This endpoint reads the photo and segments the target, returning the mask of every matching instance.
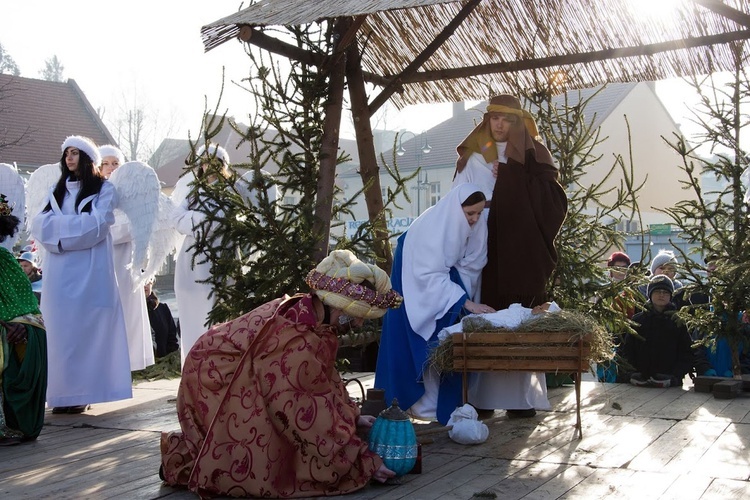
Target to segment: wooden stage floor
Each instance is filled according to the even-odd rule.
[[[343,498],[352,499],[423,499],[427,500],[502,499],[614,498],[651,499],[750,499],[750,393],[731,400],[715,399],[711,394],[695,393],[688,381],[683,388],[656,389],[583,381],[582,386],[583,440],[574,436],[575,398],[573,387],[550,389],[549,394],[553,409],[530,419],[508,420],[502,411],[496,412],[489,439],[481,445],[466,446],[453,443],[444,432],[424,436],[422,473],[403,477],[398,484],[372,485]],[[160,431],[179,429],[175,413],[175,402],[178,380],[141,383],[135,386],[133,400],[95,405],[84,415],[52,415],[48,409],[43,431],[37,441],[0,449],[0,498],[109,499],[197,499],[196,494],[163,486],[158,477]],[[372,374],[360,374],[366,388],[372,385]],[[416,423],[419,431],[439,424]]]

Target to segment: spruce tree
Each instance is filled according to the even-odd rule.
[[[232,165],[232,175],[209,185],[206,175],[194,182],[192,196],[199,188],[206,193],[208,216],[199,229],[199,236],[193,249],[195,262],[209,261],[211,265],[211,283],[216,304],[209,317],[209,324],[237,317],[274,298],[308,289],[303,279],[317,263],[312,258],[319,241],[314,232],[317,189],[323,152],[322,143],[329,75],[327,69],[297,61],[277,60],[270,52],[247,50],[253,71],[244,82],[249,98],[253,100],[257,113],[249,118],[250,126],[244,127],[218,113],[219,105],[206,115],[198,138],[191,143],[193,155],[191,166],[196,164],[195,152],[201,145],[212,141],[223,127],[231,127],[241,138],[240,143],[249,144],[251,152],[247,158]],[[333,46],[333,37],[328,23],[314,24],[283,28],[298,46],[329,56]],[[363,260],[374,261],[371,224],[363,224],[353,238],[330,236],[331,248],[350,248]],[[331,218],[334,227],[353,214],[351,208],[358,200],[362,190],[346,201],[335,191]],[[389,191],[385,210],[389,212],[399,193],[404,192],[406,179],[397,178],[395,189]],[[254,188],[260,195],[256,203],[248,202],[248,192]],[[211,161],[208,172],[216,174],[221,168],[221,162]],[[283,195],[278,198],[268,197],[271,184]],[[272,164],[279,167],[274,175],[262,175],[261,170],[272,171]],[[337,163],[348,160],[344,154],[338,154]]]
[[[549,85],[541,85],[535,89],[522,94],[536,120],[545,144],[557,162],[560,183],[566,190],[568,201],[568,213],[556,241],[558,263],[548,285],[548,293],[562,308],[582,312],[597,320],[616,336],[633,331],[622,310],[636,306],[635,295],[626,292],[632,290],[639,280],[639,275],[629,274],[623,281],[613,282],[606,275],[602,265],[612,248],[622,248],[625,234],[615,229],[619,220],[641,220],[636,196],[642,185],[634,184],[633,165],[630,151],[610,159],[595,155],[596,146],[607,140],[594,125],[596,117],[587,115],[586,106],[604,87],[586,99],[577,91],[563,92]],[[585,184],[584,174],[592,168],[604,169],[604,174],[596,184]]]
[[[750,80],[747,73],[748,56],[744,43],[733,44],[735,69],[725,84],[718,76],[694,77],[686,80],[700,97],[699,106],[693,110],[693,120],[701,129],[691,144],[682,136],[665,138],[681,158],[680,168],[687,174],[687,180],[682,182],[684,190],[695,194],[694,199],[684,200],[666,211],[680,230],[682,237],[694,245],[694,253],[689,255],[682,251],[683,272],[688,282],[684,293],[687,304],[679,313],[691,331],[702,333],[702,343],[712,349],[717,339],[726,339],[732,351],[733,372],[736,378],[740,375],[739,350],[742,341],[747,348],[746,325],[740,316],[747,308],[750,291],[750,250],[748,240],[750,229],[743,176],[748,166],[748,158],[743,146],[743,133],[748,123],[748,115],[741,110],[750,101]],[[697,293],[707,294],[710,298],[710,306],[690,304],[691,296]],[[714,257],[715,270],[710,271],[695,254]],[[705,177],[713,178],[719,187],[715,190],[705,190],[702,181]],[[706,147],[713,155],[708,158],[701,153]]]

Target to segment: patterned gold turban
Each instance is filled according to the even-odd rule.
[[[388,308],[397,308],[401,305],[402,297],[396,292],[392,290],[389,276],[381,269],[375,265],[367,264],[360,260],[350,250],[335,250],[307,275],[306,282],[320,299],[328,306],[339,309],[349,316],[368,319],[378,318],[384,315]],[[360,283],[367,281],[374,286],[374,290]]]

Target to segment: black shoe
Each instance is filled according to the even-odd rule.
[[[52,409],[52,413],[55,414],[67,414],[69,409],[69,407],[55,407],[53,408]]]
[[[10,446],[19,444],[23,441],[21,437],[2,437],[4,438],[0,438],[0,446]]]
[[[89,409],[89,405],[80,405],[76,406],[72,406],[67,408],[67,413],[70,414],[80,414]]]
[[[639,372],[631,374],[630,380],[630,384],[641,387],[647,387],[651,384],[649,380]]]
[[[527,409],[514,409],[506,410],[506,414],[509,419],[520,418],[530,418],[535,416],[536,412],[534,408]]]
[[[494,415],[495,410],[493,409],[476,409],[478,415],[478,419],[481,420],[492,418]]]

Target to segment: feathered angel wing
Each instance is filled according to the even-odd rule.
[[[59,162],[38,167],[30,176],[26,184],[26,214],[27,212],[26,225],[27,231],[29,231],[33,218],[41,212],[47,204],[51,192],[61,175],[61,168]],[[46,256],[46,252],[40,244],[36,249],[37,261],[37,266],[43,267]]]
[[[27,221],[27,228],[31,225],[31,220],[43,210],[47,203],[49,195],[54,186],[60,178],[61,174],[60,163],[54,163],[41,166],[32,172],[27,183],[26,188],[27,212],[28,216]]]
[[[118,209],[122,210],[128,218],[133,239],[132,249],[131,274],[138,287],[143,283],[142,270],[148,267],[148,245],[158,218],[159,206],[160,184],[156,172],[144,162],[132,161],[122,165],[111,174],[109,180],[115,186],[118,196]]]
[[[0,163],[0,193],[6,196],[8,202],[12,208],[11,214],[15,216],[23,223],[25,216],[25,188],[23,179],[13,165],[4,163]],[[17,233],[13,237],[7,238],[0,245],[11,251],[21,234]]]
[[[170,198],[160,192],[158,207],[158,217],[149,244],[148,257],[148,264],[144,269],[143,276],[144,280],[154,277],[161,267],[168,255],[176,251],[181,236],[175,229],[171,218],[174,206]]]

